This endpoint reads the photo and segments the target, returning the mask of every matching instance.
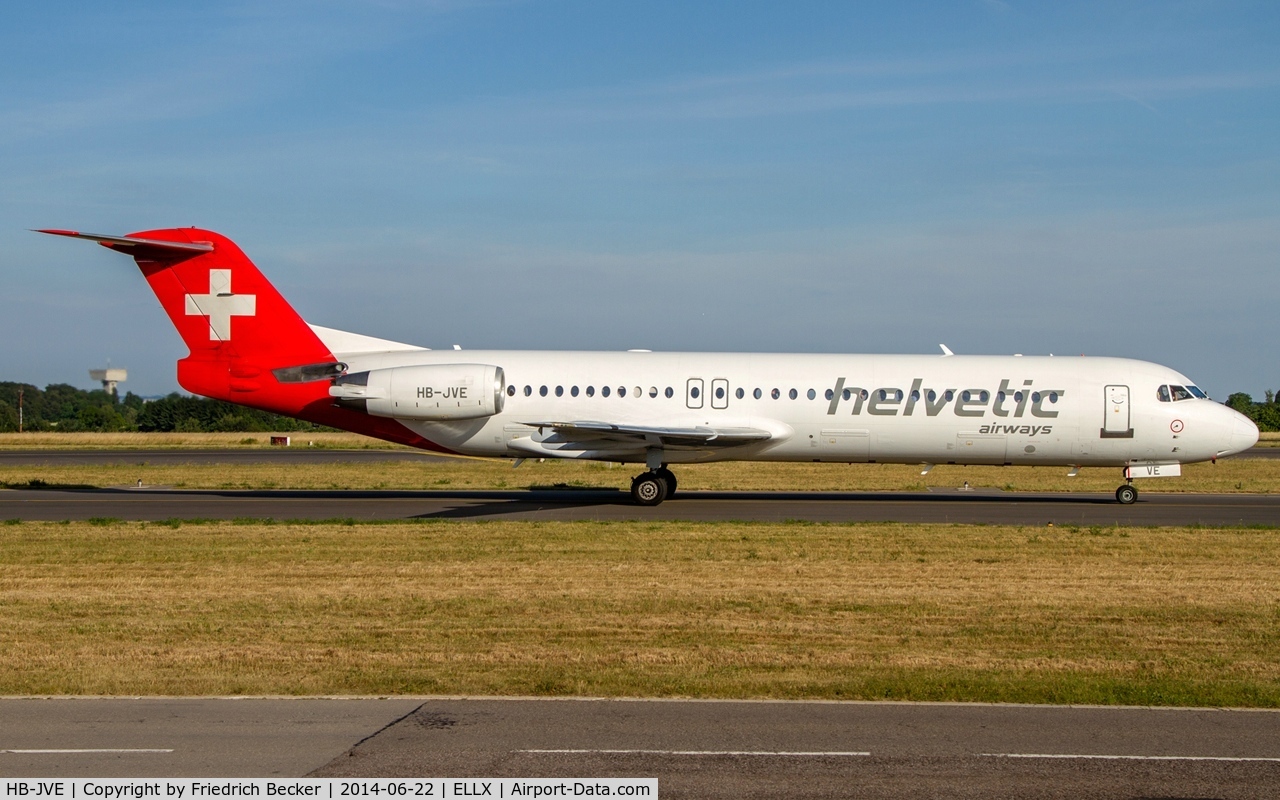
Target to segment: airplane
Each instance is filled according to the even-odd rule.
[[[557,458],[645,465],[630,485],[637,505],[657,506],[678,490],[672,465],[730,460],[759,461],[920,464],[925,475],[936,464],[1057,466],[1122,468],[1124,481],[1114,494],[1122,505],[1137,501],[1133,479],[1180,476],[1182,464],[1212,460],[1246,450],[1258,441],[1258,427],[1244,415],[1211,400],[1187,377],[1162,365],[1124,358],[955,355],[943,344],[942,355],[855,355],[747,353],[435,350],[306,323],[230,238],[194,227],[150,230],[118,237],[51,229],[37,232],[88,240],[133,257],[191,353],[177,362],[177,381],[190,392],[431,451],[502,459]]]

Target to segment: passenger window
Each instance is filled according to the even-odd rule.
[[[523,390],[525,397],[531,396],[532,392],[532,386],[526,385]]]
[[[762,390],[759,388],[755,388],[753,392],[753,398],[759,400],[762,396]]]
[[[773,388],[771,391],[771,395],[772,399],[776,400],[780,398],[781,394],[779,389]]]
[[[814,389],[810,388],[807,392],[807,398],[810,400],[814,400],[816,397],[816,393]]]
[[[739,387],[735,390],[735,397],[740,400],[744,398],[745,392],[743,388]]]
[[[579,387],[575,385],[571,387],[570,392],[571,396],[576,397],[579,395]]]
[[[954,399],[954,390],[946,390],[944,394],[945,399],[948,403]]]
[[[920,401],[920,392],[917,390],[913,390],[911,393],[911,397],[912,401]]]
[[[716,399],[724,399],[725,395],[725,391],[723,387],[715,387],[715,393]]]
[[[564,391],[563,387],[559,385],[555,387],[555,396],[559,397],[563,396]]]
[[[634,396],[637,398],[643,398],[643,388],[637,385],[634,389]]]
[[[674,394],[674,391],[672,387],[666,387],[664,394],[668,398],[672,398]]]
[[[516,387],[513,385],[509,385],[507,388],[507,392],[508,396],[514,396],[516,393]]]
[[[548,387],[544,385],[539,388],[539,395],[545,397],[548,393]]]
[[[586,393],[587,397],[593,397],[595,393],[594,387],[590,385],[586,388]]]
[[[601,395],[604,397],[609,397],[612,389],[608,386],[603,386],[601,390]]]
[[[692,398],[697,399],[700,395],[700,389],[695,386],[689,389],[689,393]]]
[[[619,386],[617,392],[619,397],[625,397],[627,392],[627,391],[625,386]]]
[[[1020,404],[1023,400],[1023,391],[1017,391],[1014,395],[1014,400]]]
[[[846,401],[850,400],[852,396],[852,393],[850,389],[847,388],[842,391],[842,399]]]
[[[649,394],[650,398],[656,398],[658,395],[658,389],[655,387],[650,387]]]
[[[796,389],[793,388],[789,390],[788,396],[791,400],[795,400],[797,398],[798,394]]]
[[[1161,385],[1157,391],[1157,397],[1159,402],[1171,402],[1171,397],[1169,391],[1169,387],[1166,385]]]

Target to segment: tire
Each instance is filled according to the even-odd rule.
[[[671,499],[675,494],[677,487],[677,480],[675,475],[668,469],[664,467],[656,470],[656,474],[666,483],[666,494],[665,499]]]
[[[1115,495],[1117,500],[1120,504],[1127,505],[1132,504],[1136,501],[1138,494],[1137,489],[1130,485],[1122,485],[1116,491]]]
[[[633,500],[637,505],[646,506],[657,506],[667,498],[667,484],[657,473],[649,472],[636,477],[632,482],[631,493]]]

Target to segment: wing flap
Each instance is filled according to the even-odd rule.
[[[655,447],[689,447],[698,449],[729,447],[765,441],[774,436],[768,430],[746,427],[713,427],[709,426],[675,427],[644,426],[584,420],[580,421],[543,421],[522,423],[539,429],[539,440],[549,444],[585,443],[608,441]]]

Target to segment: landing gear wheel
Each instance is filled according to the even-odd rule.
[[[666,499],[672,498],[675,494],[677,487],[677,480],[675,475],[665,466],[654,471],[666,484],[667,488],[666,495]]]
[[[631,495],[636,504],[644,506],[657,506],[666,499],[668,492],[668,484],[657,472],[646,472],[634,478],[631,487]]]
[[[1133,504],[1136,500],[1138,495],[1137,489],[1130,485],[1121,485],[1116,491],[1115,495],[1118,502],[1125,505]]]

